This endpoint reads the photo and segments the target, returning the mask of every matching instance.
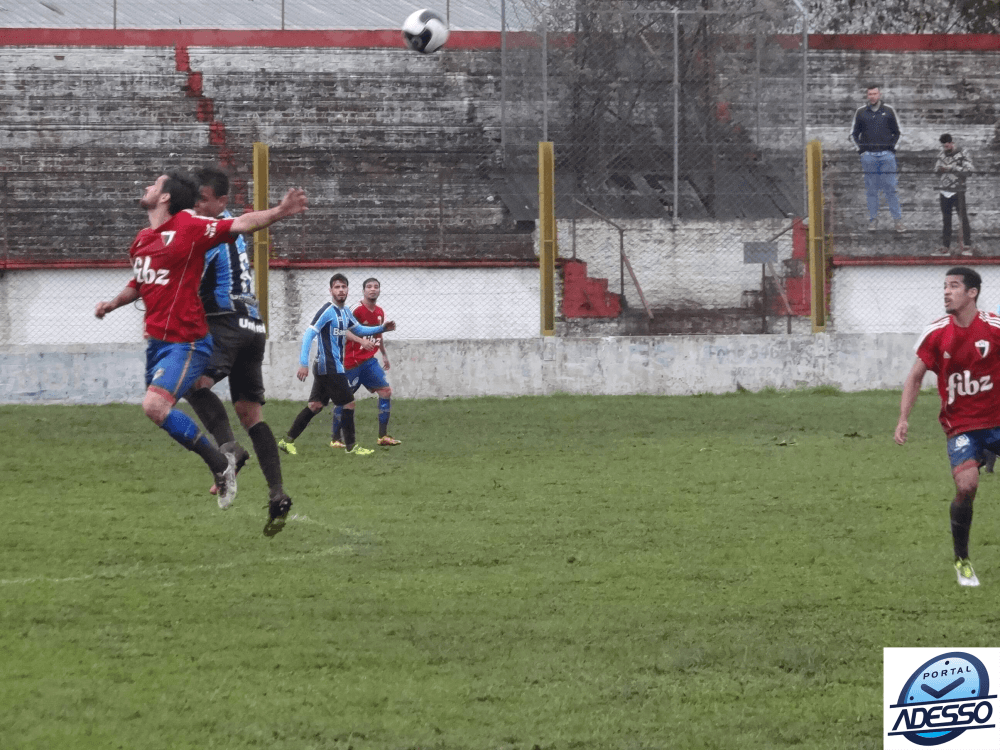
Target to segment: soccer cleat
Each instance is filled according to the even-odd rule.
[[[390,436],[386,435],[378,438],[377,444],[381,446],[392,446],[401,444],[401,441],[393,438]]]
[[[338,440],[333,440],[329,443],[331,448],[346,448],[346,445],[342,441]]]
[[[241,454],[237,459],[235,469],[236,473],[238,474],[250,458],[250,453],[243,447],[237,444],[236,446]],[[218,495],[218,486],[214,483],[209,491],[211,495]]]
[[[269,505],[269,521],[283,520],[287,515],[292,505],[292,501],[290,497],[282,491],[270,496]]]
[[[956,559],[954,564],[957,575],[959,585],[972,587],[979,586],[979,581],[968,558]]]
[[[214,475],[217,489],[217,500],[219,508],[224,510],[230,507],[237,494],[236,467],[237,459],[227,447],[233,445],[228,443],[220,448],[228,460],[228,465],[225,471]]]
[[[875,219],[870,219],[868,225],[868,230],[869,232],[873,232],[877,230],[877,220]]]
[[[283,451],[291,455],[296,455],[297,451],[294,445],[294,441],[287,441],[284,439],[279,439],[277,443],[278,447]]]
[[[348,450],[345,452],[349,455],[354,455],[365,456],[373,454],[375,450],[361,447],[361,446],[356,444],[351,450]]]
[[[906,230],[905,226],[902,221],[895,221],[895,232],[900,233],[904,233]]]

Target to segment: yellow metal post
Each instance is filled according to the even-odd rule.
[[[539,142],[539,232],[540,244],[539,251],[541,314],[541,336],[551,336],[555,334],[555,298],[554,293],[555,261],[558,254],[556,239],[556,225],[554,211],[554,151],[552,142]]]
[[[822,178],[822,148],[819,140],[814,140],[807,143],[806,155],[808,198],[808,254],[811,290],[810,294],[812,331],[821,332],[825,330],[827,319],[827,299],[826,295],[827,277],[827,260],[826,256]]]
[[[269,321],[268,286],[268,277],[270,237],[268,228],[263,228],[254,233],[254,264],[255,292],[258,300],[259,310],[266,328]],[[266,210],[269,206],[269,149],[267,144],[256,141],[253,145],[253,164],[254,210]]]

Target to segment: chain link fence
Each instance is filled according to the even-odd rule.
[[[738,3],[720,11],[678,8],[665,3],[616,1],[537,4],[516,0],[494,6],[502,20],[500,48],[449,48],[435,56],[388,49],[191,47],[186,71],[172,47],[0,47],[4,146],[0,151],[0,200],[3,271],[0,344],[133,342],[141,333],[141,312],[124,309],[102,322],[92,319],[93,302],[113,296],[128,278],[128,266],[114,265],[145,220],[134,202],[160,169],[225,163],[230,170],[237,213],[252,203],[251,146],[258,140],[272,145],[271,203],[291,184],[303,185],[314,199],[308,218],[274,228],[271,336],[294,340],[327,294],[328,275],[343,270],[356,286],[369,275],[382,279],[387,312],[401,323],[398,337],[527,337],[538,335],[538,282],[532,228],[537,217],[537,142],[555,142],[558,233],[561,260],[586,262],[586,275],[622,297],[624,314],[606,319],[609,333],[716,333],[808,330],[807,268],[791,227],[804,213],[803,149],[807,132],[824,140],[827,226],[835,259],[830,330],[841,332],[915,331],[940,305],[910,305],[911,297],[937,298],[939,276],[897,263],[878,276],[894,297],[876,311],[864,307],[869,273],[845,259],[934,255],[941,242],[934,164],[938,133],[950,130],[952,91],[935,89],[922,98],[887,81],[888,101],[903,100],[902,116],[925,109],[923,130],[908,129],[898,157],[906,234],[896,236],[886,220],[874,244],[865,224],[863,174],[847,138],[851,110],[864,102],[854,58],[818,61],[802,39],[804,16],[794,3]],[[980,105],[981,118],[955,133],[977,163],[969,184],[974,256],[940,257],[935,263],[975,262],[994,239],[998,212],[990,198],[998,171],[996,152],[985,149],[995,118]],[[822,106],[806,96],[809,61],[834,71]],[[942,58],[910,54],[906,76],[925,81]],[[559,334],[585,333],[586,316],[564,304]],[[497,232],[479,236],[469,228],[493,221]],[[871,67],[886,70],[895,58],[882,52]]]
[[[275,205],[290,185],[304,186],[312,201],[308,214],[272,227],[271,336],[277,340],[297,339],[328,294],[329,275],[343,270],[354,283],[351,301],[360,298],[362,279],[372,275],[382,280],[384,309],[400,323],[395,338],[518,338],[538,335],[538,283],[531,230],[510,222],[486,175],[499,160],[497,117],[470,118],[465,102],[487,99],[499,58],[475,72],[475,51],[458,50],[448,59],[389,49],[294,48],[186,48],[151,46],[99,49],[72,47],[0,48],[0,102],[7,113],[0,162],[0,345],[134,342],[142,338],[142,304],[121,309],[100,322],[92,316],[95,302],[113,298],[131,277],[125,251],[147,220],[136,201],[161,171],[222,164],[232,177],[230,205],[237,215],[253,206],[252,144],[260,140],[271,146],[270,203]],[[251,66],[265,53],[266,70]]]
[[[702,319],[702,332],[759,331],[760,316],[790,314],[787,277],[801,278],[804,266],[793,257],[792,220],[804,215],[804,162],[807,62],[803,13],[794,6],[763,3],[737,4],[722,10],[682,10],[668,3],[582,2],[550,5],[531,33],[508,33],[504,51],[504,158],[509,180],[527,193],[537,140],[554,142],[560,254],[587,262],[589,276],[608,278],[612,291],[623,293],[625,306],[665,324],[685,316]],[[745,253],[746,243],[773,243],[772,261],[761,265]]]

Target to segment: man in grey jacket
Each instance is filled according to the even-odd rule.
[[[972,160],[961,148],[955,144],[951,135],[947,133],[940,136],[942,148],[936,160],[935,172],[939,174],[940,203],[943,221],[942,246],[938,252],[943,255],[949,255],[952,230],[952,212],[956,212],[960,220],[959,247],[962,255],[972,255],[971,242],[971,229],[967,213],[966,192],[966,176],[973,171]]]

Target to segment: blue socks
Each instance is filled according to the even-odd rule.
[[[340,434],[342,426],[343,414],[343,406],[334,406],[332,422],[332,440],[336,440],[340,439]]]
[[[378,404],[379,438],[387,435],[387,427],[390,416],[390,399],[378,397]]]

